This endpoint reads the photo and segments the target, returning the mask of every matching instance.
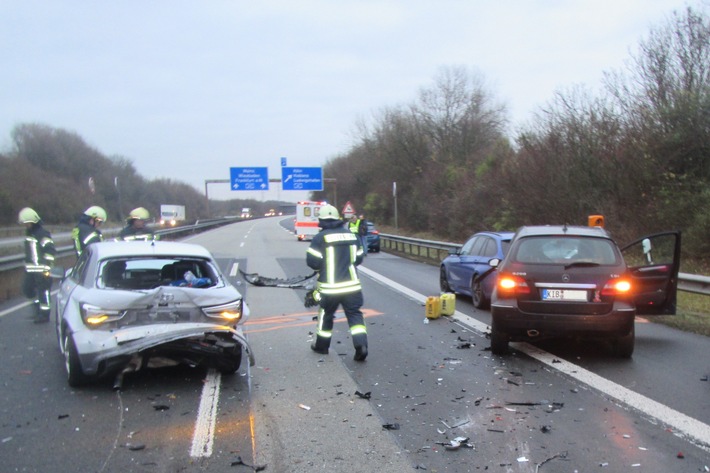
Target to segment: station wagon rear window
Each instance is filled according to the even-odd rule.
[[[525,263],[558,264],[587,263],[601,265],[618,265],[621,261],[614,242],[603,238],[581,237],[549,236],[529,237],[520,240],[513,258],[516,262]]]

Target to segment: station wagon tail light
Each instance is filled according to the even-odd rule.
[[[90,327],[97,327],[103,324],[119,320],[126,314],[126,310],[105,309],[86,303],[81,305],[81,313],[83,321]]]
[[[631,289],[631,285],[629,281],[624,279],[610,279],[605,285],[602,291],[602,296],[614,296],[626,294],[630,293]]]
[[[500,293],[507,294],[530,294],[530,289],[526,282],[523,278],[519,276],[507,275],[500,275],[498,279],[498,289]]]
[[[241,319],[243,310],[242,309],[242,299],[226,304],[215,306],[205,307],[201,310],[209,317],[235,323]]]

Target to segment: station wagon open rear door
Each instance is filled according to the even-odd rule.
[[[622,248],[623,255],[630,272],[635,293],[635,302],[638,315],[672,315],[676,313],[677,290],[681,245],[681,231],[673,231],[655,234],[643,237]]]

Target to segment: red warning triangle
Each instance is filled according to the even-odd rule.
[[[350,201],[348,201],[343,208],[343,214],[346,215],[351,215],[355,213],[355,210]]]

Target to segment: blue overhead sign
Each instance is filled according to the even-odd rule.
[[[288,190],[311,191],[323,191],[322,167],[282,167],[282,190]]]
[[[240,168],[232,167],[230,170],[230,182],[231,190],[236,191],[263,191],[269,189],[268,168],[266,167],[256,167]]]

